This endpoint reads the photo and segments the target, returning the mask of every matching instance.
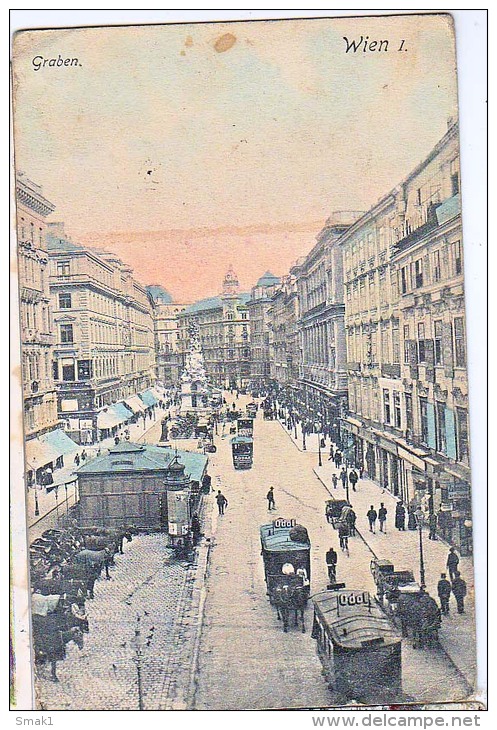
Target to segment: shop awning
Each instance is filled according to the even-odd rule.
[[[49,464],[57,459],[59,455],[54,447],[47,443],[42,443],[39,438],[34,438],[27,441],[25,447],[26,461],[28,469],[35,471]]]
[[[142,400],[146,407],[152,407],[157,405],[158,401],[153,393],[150,389],[148,389],[138,394],[141,400]]]
[[[81,448],[61,429],[56,429],[55,431],[49,432],[39,437],[41,442],[50,446],[57,452],[57,457],[69,454],[74,453]]]
[[[124,400],[125,405],[129,407],[135,414],[145,412],[146,408],[143,403],[137,395],[133,395],[128,398]]]
[[[122,402],[118,402],[112,406],[114,411],[120,419],[120,423],[123,423],[129,420],[133,417],[133,411]]]
[[[101,430],[107,430],[119,425],[123,422],[120,416],[115,411],[113,406],[107,406],[98,413],[97,420],[97,428]]]

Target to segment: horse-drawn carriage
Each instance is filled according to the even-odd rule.
[[[348,513],[352,508],[350,504],[347,500],[336,500],[332,499],[325,502],[325,513],[327,521],[336,529],[339,522],[347,522],[346,518]]]
[[[403,637],[412,636],[414,649],[434,646],[438,644],[438,632],[441,626],[441,614],[437,602],[415,580],[412,570],[395,570],[394,566],[390,561],[374,558],[370,566],[377,590],[377,601],[393,619],[402,631]]]
[[[83,635],[89,631],[88,620],[85,611],[85,600],[94,598],[94,584],[104,569],[106,578],[110,578],[109,567],[113,565],[115,554],[123,552],[123,540],[131,541],[134,528],[129,527],[117,528],[93,527],[81,528],[74,526],[69,530],[49,529],[30,545],[30,565],[31,583],[33,591],[31,604],[35,659],[37,663],[47,662],[51,663],[51,679],[57,682],[56,663],[66,657],[66,645],[73,641],[80,649],[83,645]]]
[[[270,603],[277,608],[277,617],[283,621],[283,631],[288,632],[289,615],[290,611],[294,612],[296,626],[300,617],[303,632],[305,632],[304,610],[309,597],[311,568],[310,561],[310,541],[306,528],[297,524],[295,520],[276,519],[271,523],[260,526],[260,535],[266,585]]]
[[[370,596],[367,591],[341,589],[324,591],[313,596],[314,614],[312,637],[317,640],[317,647],[330,687],[342,694],[346,699],[364,703],[379,703],[397,701],[401,698],[401,637],[392,620]]]

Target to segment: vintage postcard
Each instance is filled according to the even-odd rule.
[[[485,709],[485,700],[477,683],[471,460],[461,199],[467,192],[460,166],[455,31],[450,13],[23,30],[14,36],[12,69],[16,236],[19,319],[13,341],[20,344],[19,419],[12,435],[19,470],[13,478],[14,543],[12,648],[13,704],[28,684],[31,708],[49,710],[250,710],[357,707]]]

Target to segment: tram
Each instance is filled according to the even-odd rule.
[[[231,443],[232,457],[234,468],[238,470],[241,469],[251,469],[253,462],[253,440],[251,437],[238,435],[232,438],[230,442]]]
[[[314,618],[312,637],[317,640],[317,648],[330,686],[348,699],[367,704],[377,704],[400,701],[402,693],[401,668],[401,636],[393,622],[370,595],[368,591],[341,589],[324,591],[313,596]]]
[[[248,437],[253,438],[254,424],[253,418],[237,418],[237,430],[238,436],[244,436]]]

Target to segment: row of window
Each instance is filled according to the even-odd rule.
[[[427,398],[419,397],[420,434],[421,442],[426,445],[433,448],[438,452],[452,457],[459,461],[468,462],[469,456],[468,420],[467,408],[455,407],[455,424],[450,427],[449,420],[453,420],[453,412],[442,402],[436,401],[434,405],[429,403]],[[401,430],[402,426],[401,392],[383,389],[383,422]],[[414,425],[412,395],[405,392],[404,396],[405,408],[405,429],[412,438],[414,431]],[[430,428],[430,409],[433,409],[433,426]]]
[[[431,252],[431,254],[418,259],[411,263],[400,268],[400,279],[399,286],[401,294],[405,294],[414,290],[419,289],[431,283],[436,283],[448,278],[462,274],[462,247],[460,241],[455,241],[448,246]],[[444,263],[444,255],[448,260]]]
[[[447,323],[440,320],[434,320],[432,336],[427,339],[424,321],[417,323],[416,333],[417,337],[416,341],[411,340],[411,332],[410,325],[404,325],[403,333],[404,337],[404,364],[410,364],[449,365],[453,364],[457,367],[466,367],[467,360],[466,351],[466,339],[464,317],[455,317],[452,323]]]

